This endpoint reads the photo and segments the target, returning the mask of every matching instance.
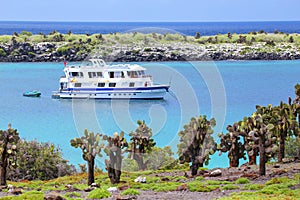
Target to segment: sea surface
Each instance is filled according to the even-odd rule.
[[[234,33],[245,33],[263,30],[272,33],[276,30],[287,33],[300,33],[300,21],[283,21],[261,22],[41,22],[37,21],[33,22],[11,21],[0,21],[0,35],[7,34],[11,35],[15,32],[19,33],[24,30],[29,31],[35,34],[41,33],[48,34],[54,30],[55,30],[61,33],[67,33],[70,31],[77,34],[89,34],[100,33],[105,34],[118,32],[122,33],[129,32],[135,32],[150,33],[154,32],[159,33],[175,33],[177,32],[181,34],[194,36],[198,31],[202,35],[208,35],[225,34],[229,32]]]
[[[300,61],[233,61],[211,62],[148,62],[138,63],[146,68],[149,74],[153,75],[155,83],[171,84],[171,92],[167,94],[164,100],[91,100],[87,99],[75,100],[60,100],[51,98],[51,93],[59,88],[59,79],[63,72],[63,63],[0,63],[0,89],[1,93],[0,104],[0,130],[7,129],[7,123],[12,123],[12,127],[18,129],[21,137],[28,140],[36,139],[43,142],[51,142],[60,147],[65,158],[75,165],[83,163],[80,149],[76,149],[70,146],[70,139],[81,136],[86,128],[90,131],[103,133],[111,135],[115,132],[124,131],[126,136],[137,127],[136,123],[137,119],[144,120],[152,128],[155,141],[162,147],[170,144],[176,154],[178,141],[177,134],[191,118],[200,114],[216,118],[215,137],[218,142],[217,133],[226,130],[226,126],[240,120],[245,116],[251,115],[255,110],[255,105],[278,104],[282,101],[286,101],[289,96],[294,97],[294,84],[299,83]],[[228,166],[228,160],[224,155],[220,157],[217,153],[210,160],[209,168]],[[36,88],[42,92],[42,96],[38,98],[23,97],[22,93]],[[104,168],[103,159],[97,159],[97,166]]]

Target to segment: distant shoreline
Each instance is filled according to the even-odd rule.
[[[74,34],[70,32],[66,35],[55,31],[47,35],[41,33],[34,35],[31,32],[23,31],[20,33],[15,33],[12,35],[0,35],[0,62],[60,62],[65,60],[70,61],[82,61],[92,57],[100,57],[107,61],[128,62],[151,61],[205,61],[212,60],[216,61],[223,60],[293,60],[300,59],[300,34],[289,34],[276,31],[270,34],[263,31],[244,34],[222,34],[211,36],[201,36],[199,32],[194,36],[188,36],[177,34],[159,34],[155,33],[145,34],[135,32],[122,34],[118,33],[104,34]]]

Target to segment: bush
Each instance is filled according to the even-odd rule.
[[[0,56],[4,56],[3,57],[7,55],[5,51],[3,50],[5,49],[0,48]]]
[[[223,186],[222,189],[225,190],[230,190],[239,189],[239,186],[231,184],[230,184]]]
[[[285,147],[285,157],[287,158],[291,158],[300,157],[300,139],[299,137],[295,138],[296,137],[291,137],[287,139]],[[1,52],[0,54],[1,56]]]
[[[132,159],[128,158],[125,158],[122,162],[122,170],[124,171],[133,172],[138,171],[138,165],[136,161]]]
[[[246,178],[240,178],[236,180],[235,183],[238,184],[246,184],[251,182]]]
[[[129,189],[125,190],[120,194],[122,195],[140,195],[140,192],[137,190],[129,188]]]
[[[95,199],[109,198],[111,196],[110,192],[106,191],[108,190],[102,189],[97,188],[97,189],[94,190],[89,193],[88,198]]]
[[[8,175],[8,179],[15,181],[27,179],[25,180],[33,180],[37,179],[42,180],[47,180],[75,173],[75,166],[66,164],[68,161],[62,158],[62,153],[60,149],[53,144],[49,143],[42,143],[35,141],[37,140],[31,141],[20,140],[18,144],[17,161],[17,169],[10,169]]]
[[[20,35],[28,36],[32,36],[32,33],[27,31],[21,31]]]

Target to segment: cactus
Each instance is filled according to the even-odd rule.
[[[276,138],[273,131],[274,130],[274,126],[273,124],[275,119],[272,115],[273,109],[272,105],[268,105],[267,107],[257,106],[256,107],[257,111],[253,113],[252,117],[248,118],[249,122],[249,126],[250,126],[252,130],[248,133],[252,140],[254,141],[258,141],[259,145],[254,144],[253,143],[252,148],[259,148],[260,161],[259,166],[259,171],[260,175],[265,175],[266,173],[266,167],[265,165],[267,161],[267,156],[272,157],[273,157],[275,153],[276,153],[278,148],[276,144]]]
[[[12,129],[10,124],[8,124],[8,129],[3,131],[4,130],[0,130],[0,153],[1,157],[0,162],[0,185],[6,185],[6,177],[7,171],[6,171],[8,166],[16,167],[16,154],[17,148],[16,144],[17,144],[20,138],[19,139],[19,134],[16,129]]]
[[[296,115],[294,105],[293,105],[289,102],[291,104],[288,104],[281,102],[279,106],[275,107],[274,108],[273,115],[276,119],[274,124],[275,126],[275,132],[277,137],[279,141],[279,145],[278,162],[282,162],[283,157],[284,159],[285,151],[284,153],[285,146],[285,142],[287,138],[288,137],[294,135],[292,134],[298,135],[299,129],[299,125],[297,121],[296,120]]]
[[[113,137],[107,136],[103,136],[103,139],[107,141],[108,143],[104,150],[105,153],[109,156],[109,160],[105,160],[106,168],[109,177],[112,184],[115,184],[120,182],[121,171],[122,159],[123,159],[122,154],[122,153],[126,152],[121,150],[127,147],[128,147],[128,143],[127,143],[125,138],[124,137],[124,132],[121,132],[119,136],[116,132]]]
[[[258,149],[259,141],[257,140],[253,140],[253,139],[250,135],[249,137],[249,132],[252,131],[252,119],[248,117],[244,117],[243,121],[240,121],[239,123],[240,135],[243,137],[244,141],[244,146],[248,156],[249,161],[249,165],[256,165],[256,159],[259,154],[259,147]]]
[[[76,148],[81,148],[83,154],[82,155],[84,160],[87,161],[88,165],[88,185],[90,185],[95,182],[94,181],[94,161],[96,156],[102,157],[101,153],[101,148],[103,148],[103,144],[100,144],[100,140],[102,135],[98,133],[96,135],[92,132],[89,133],[87,129],[84,132],[84,136],[80,137],[82,138],[77,138],[73,139],[70,141],[71,145],[72,146]]]
[[[239,159],[242,158],[246,159],[245,154],[245,150],[244,143],[243,145],[240,141],[240,130],[239,125],[238,123],[234,123],[233,126],[229,125],[228,127],[227,125],[227,130],[230,132],[225,134],[221,133],[218,135],[220,138],[220,143],[218,146],[218,150],[220,151],[220,155],[223,152],[227,152],[228,150],[228,155],[230,162],[230,167],[238,167],[239,165]]]
[[[209,156],[214,154],[217,149],[217,145],[212,137],[213,131],[212,127],[216,126],[215,125],[215,119],[213,118],[208,121],[205,115],[191,119],[189,124],[185,125],[183,130],[178,133],[180,137],[180,143],[176,146],[178,146],[178,150],[177,154],[179,155],[179,159],[181,163],[190,162],[192,163],[191,168],[192,175],[196,175],[199,167],[203,167],[203,163],[208,164],[209,160]]]
[[[295,110],[295,114],[296,114],[298,118],[298,123],[300,127],[300,84],[296,84],[295,87],[295,94],[296,96],[293,102]],[[291,100],[289,97],[289,104],[291,104]]]
[[[145,123],[145,121],[142,121],[138,120],[137,122],[139,126],[138,127],[135,132],[132,132],[128,135],[131,136],[131,141],[127,150],[127,152],[130,152],[130,157],[138,162],[139,170],[145,170],[147,167],[147,162],[144,162],[144,157],[145,153],[149,153],[156,144],[152,138],[152,129],[148,127]]]

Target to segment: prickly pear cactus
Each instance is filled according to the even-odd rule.
[[[90,185],[95,182],[94,181],[94,161],[96,156],[102,157],[101,150],[104,146],[101,142],[101,139],[102,135],[98,133],[96,135],[92,132],[89,133],[86,129],[83,136],[79,138],[75,138],[70,141],[71,145],[72,146],[76,148],[81,148],[82,152],[82,156],[85,161],[87,161],[88,165],[88,185]]]
[[[124,149],[128,147],[128,143],[124,137],[124,132],[121,132],[120,135],[116,132],[113,137],[107,136],[103,136],[103,139],[107,141],[108,145],[104,148],[104,152],[109,156],[109,160],[105,160],[106,168],[109,177],[112,184],[115,184],[120,182],[121,170],[123,156],[122,155],[125,151]]]
[[[230,167],[238,167],[239,165],[239,159],[243,158],[246,159],[245,154],[245,149],[244,145],[240,140],[240,132],[239,125],[238,123],[234,123],[234,124],[232,127],[231,125],[227,126],[227,131],[229,132],[225,134],[221,133],[218,135],[220,138],[220,143],[218,146],[218,150],[220,151],[220,155],[223,152],[228,152],[228,156],[230,161]]]
[[[145,153],[150,153],[153,148],[156,144],[152,138],[152,129],[148,127],[145,123],[145,121],[142,121],[138,120],[138,127],[135,131],[130,133],[129,136],[131,136],[131,141],[127,150],[127,152],[130,152],[130,157],[138,162],[139,170],[145,170],[147,167],[147,162],[144,162]]]
[[[185,125],[183,130],[178,133],[180,137],[180,143],[176,146],[178,146],[178,151],[179,159],[181,163],[190,162],[192,163],[191,169],[192,175],[196,175],[199,167],[203,167],[203,163],[208,164],[209,160],[209,156],[214,154],[217,149],[217,145],[212,136],[213,132],[212,126],[213,128],[216,123],[214,118],[208,120],[205,115],[191,119],[189,124]]]
[[[279,141],[279,143],[278,162],[282,162],[283,157],[284,159],[285,151],[285,142],[287,138],[293,136],[294,134],[297,138],[299,131],[299,125],[296,119],[297,119],[297,109],[295,105],[291,104],[291,102],[288,104],[281,102],[279,106],[274,107],[272,115],[273,115],[274,119],[273,125],[274,124],[275,125],[274,132]]]
[[[2,185],[6,185],[6,170],[8,166],[16,167],[17,166],[16,162],[16,158],[17,144],[19,140],[20,139],[19,134],[16,129],[12,129],[10,123],[7,130],[0,130],[0,157],[1,155],[0,164],[0,184]]]
[[[252,126],[252,131],[248,132],[250,138],[251,137],[253,141],[258,141],[258,145],[254,144],[253,143],[252,148],[259,148],[260,161],[259,166],[259,171],[260,175],[265,175],[266,173],[266,167],[265,165],[269,156],[269,158],[274,157],[274,154],[278,151],[278,147],[276,141],[276,137],[274,133],[274,116],[272,115],[273,109],[272,105],[268,105],[267,107],[260,106],[256,106],[256,113],[255,111],[250,119],[249,117],[249,121],[251,128]]]

